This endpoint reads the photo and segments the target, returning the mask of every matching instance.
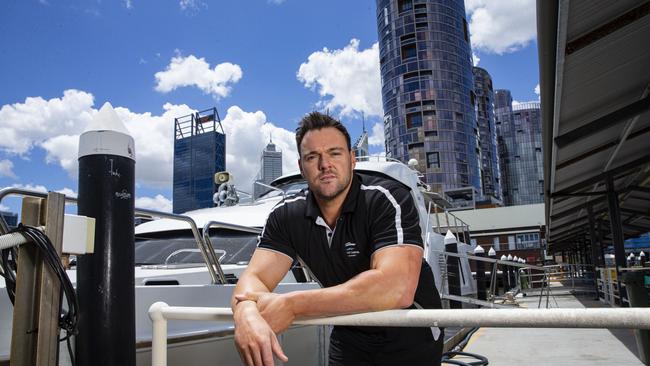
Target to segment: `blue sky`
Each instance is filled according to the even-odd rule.
[[[233,171],[243,190],[249,190],[250,179],[257,173],[259,154],[271,134],[283,153],[285,171],[296,168],[292,132],[302,115],[312,110],[328,108],[340,117],[355,138],[361,131],[361,112],[365,113],[367,130],[374,132],[374,141],[381,141],[381,105],[374,1],[325,0],[169,1],[107,1],[4,0],[0,6],[0,187],[19,185],[74,193],[77,189],[76,140],[103,103],[110,102],[136,139],[137,205],[150,208],[170,209],[173,117],[216,105],[228,135],[228,169]],[[538,70],[535,38],[534,0],[465,0],[477,64],[492,73],[494,87],[510,89],[517,101],[537,100]],[[4,200],[0,209],[17,210],[17,200]],[[383,151],[382,142],[371,146],[371,153]]]

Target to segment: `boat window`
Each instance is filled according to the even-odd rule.
[[[181,264],[198,263],[205,263],[191,231],[183,230],[159,233],[152,233],[137,235],[135,245],[135,265]],[[257,234],[223,229],[211,231],[210,236],[211,242],[219,258],[225,252],[220,262],[224,264],[248,263],[256,247],[258,238]]]
[[[298,193],[302,190],[307,188],[307,184],[301,177],[301,181],[292,181],[280,184],[276,186],[278,188],[284,191],[286,195],[290,195]],[[267,198],[279,196],[283,194],[276,190],[270,189],[261,194],[259,198]]]

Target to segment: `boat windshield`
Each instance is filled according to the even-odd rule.
[[[299,179],[290,181],[277,185],[276,188],[278,188],[285,192],[286,195],[296,194],[302,190],[307,188],[307,183],[301,178]],[[268,190],[261,194],[259,198],[268,198],[272,197],[281,196],[282,194],[280,191],[268,189]]]
[[[136,236],[135,247],[135,265],[191,264],[196,263],[205,263],[195,240],[189,230],[141,234]],[[250,259],[257,244],[257,234],[232,230],[221,230],[211,230],[210,235],[211,242],[222,264],[246,264]]]

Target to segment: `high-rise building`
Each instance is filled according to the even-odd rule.
[[[212,108],[175,119],[174,161],[173,172],[173,213],[179,213],[214,206],[213,197],[217,188],[214,182],[214,174],[225,170],[226,138],[216,108]]]
[[[17,213],[10,212],[6,211],[0,211],[0,215],[10,229],[15,228],[18,224],[18,217]]]
[[[476,116],[479,128],[479,141],[481,161],[482,196],[486,198],[490,196],[498,200],[501,200],[501,183],[497,145],[497,137],[493,101],[494,103],[494,94],[491,76],[484,68],[474,67],[473,69],[476,100]]]
[[[270,140],[262,152],[260,159],[260,170],[256,182],[260,182],[268,185],[271,182],[282,175],[282,152],[276,148],[276,144],[273,144],[271,137]],[[255,198],[269,189],[255,183],[253,188],[254,196]]]
[[[481,182],[479,165],[478,128],[474,110],[475,99],[469,34],[463,0],[376,0],[384,117],[385,146],[387,155],[405,162],[412,158],[419,160],[418,170],[423,173],[425,181],[437,192],[463,187],[473,186],[476,190],[481,191]]]
[[[499,155],[503,190],[503,199],[506,206],[527,204],[544,203],[543,188],[544,181],[541,124],[541,112],[540,103],[536,102],[520,103],[513,106],[511,94],[508,90],[496,90],[495,95],[495,112],[498,140]]]
[[[362,160],[367,160],[367,158],[364,159],[363,157],[368,157],[369,155],[368,136],[367,132],[365,128],[365,120],[364,122],[362,133],[358,139],[353,144],[352,148],[357,158],[362,158]]]

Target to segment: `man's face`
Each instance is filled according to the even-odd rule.
[[[354,155],[348,150],[346,140],[343,134],[335,128],[327,127],[317,130],[312,130],[306,133],[300,145],[301,158],[299,164],[302,175],[306,179],[311,191],[321,200],[331,200],[342,194],[350,185],[352,173],[355,163]]]

